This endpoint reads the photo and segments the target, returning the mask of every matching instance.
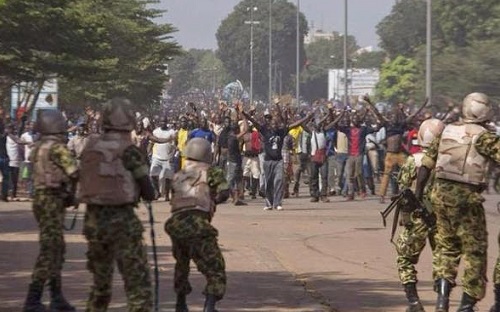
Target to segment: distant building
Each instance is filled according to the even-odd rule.
[[[320,29],[316,29],[312,28],[311,29],[304,39],[304,44],[309,44],[317,41],[322,39],[329,40],[334,40],[340,36],[339,33],[334,31],[330,32],[326,32]]]
[[[352,69],[348,69],[347,89],[348,96],[353,96],[374,95],[375,87],[379,80],[380,74],[378,69],[368,69],[354,68]],[[344,97],[345,93],[345,72],[341,69],[330,69],[328,75],[328,99],[338,100]]]

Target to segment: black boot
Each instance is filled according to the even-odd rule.
[[[462,296],[461,304],[460,305],[457,311],[458,312],[474,312],[474,307],[477,302],[477,300],[466,293],[464,292]]]
[[[50,312],[72,312],[76,311],[75,307],[69,304],[69,303],[65,298],[62,293],[62,289],[61,280],[58,278],[52,278],[49,283],[51,298],[49,309]]]
[[[500,312],[500,284],[494,284],[494,288],[495,302],[493,306],[491,307],[489,312]]]
[[[182,294],[178,294],[177,297],[176,303],[175,312],[189,312],[188,307],[186,301],[186,295]]]
[[[438,294],[438,296],[436,304],[436,312],[448,312],[449,310],[449,297],[451,290],[452,286],[450,282],[445,279],[439,279],[436,283],[437,290]]]
[[[47,312],[47,311],[45,307],[41,302],[42,295],[43,293],[43,285],[37,282],[33,282],[29,285],[29,289],[26,300],[24,305],[23,312]]]
[[[206,298],[203,312],[217,312],[217,310],[215,308],[216,301],[217,301],[215,296],[213,295],[207,295]]]
[[[406,310],[406,312],[425,312],[425,311],[419,299],[419,298],[416,287],[416,283],[403,284],[406,295],[409,304]]]

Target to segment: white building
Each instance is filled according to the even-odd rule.
[[[347,92],[348,96],[353,96],[374,95],[376,83],[378,83],[380,74],[378,69],[360,69],[354,68],[352,69],[348,69]],[[328,75],[328,99],[343,99],[345,92],[345,87],[344,80],[345,74],[343,69],[330,69]]]

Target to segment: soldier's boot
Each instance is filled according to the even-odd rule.
[[[165,179],[164,191],[165,195],[165,201],[170,201],[171,185],[172,187],[171,180],[169,179]]]
[[[49,284],[51,296],[51,299],[49,307],[49,312],[72,312],[76,311],[75,307],[69,304],[69,303],[65,298],[62,293],[62,286],[60,278],[54,278],[50,280]]]
[[[493,306],[491,307],[489,312],[500,312],[500,284],[494,284],[494,288],[495,302]]]
[[[47,312],[46,308],[45,307],[41,302],[41,300],[43,292],[43,285],[37,282],[32,282],[29,286],[29,290],[27,296],[23,309],[23,312]]]
[[[178,294],[177,297],[176,301],[175,312],[189,312],[189,311],[186,300],[186,295],[184,294]]]
[[[451,290],[452,286],[450,282],[445,279],[438,279],[436,283],[436,286],[438,294],[435,311],[438,312],[448,312],[449,310],[449,297]]]
[[[425,311],[420,301],[417,290],[416,285],[416,283],[408,283],[403,285],[409,305],[408,306],[406,310],[406,312],[425,312]]]
[[[217,312],[216,308],[215,310],[215,305],[217,301],[215,296],[209,294],[208,296],[207,294],[205,301],[204,308],[203,312]]]
[[[461,303],[457,311],[458,312],[474,312],[474,307],[477,302],[477,300],[466,293],[464,292],[462,295]]]

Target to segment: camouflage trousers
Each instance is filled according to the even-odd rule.
[[[85,217],[84,234],[88,242],[87,261],[87,268],[93,275],[93,282],[86,308],[87,312],[106,312],[111,299],[113,273],[115,261],[124,281],[129,312],[151,312],[153,306],[151,282],[146,248],[143,242],[143,236],[144,229],[141,222],[135,214],[133,205],[117,206],[106,206],[88,205]]]
[[[430,228],[423,222],[421,218],[412,218],[411,222],[405,225],[403,232],[399,236],[395,244],[397,253],[397,259],[396,261],[400,280],[402,284],[414,283],[418,282],[417,275],[417,271],[415,267],[419,260],[420,255],[426,244],[428,238],[432,250],[434,251],[435,247],[434,234],[435,236],[435,230]]]
[[[174,289],[177,294],[189,294],[192,290],[191,286],[188,279],[190,268],[190,259],[194,261],[198,269],[206,278],[207,284],[203,293],[213,295],[219,300],[223,298],[226,288],[226,283],[225,262],[217,241],[218,232],[211,224],[207,213],[193,210],[174,214],[165,224],[165,230],[170,237],[172,242],[172,249],[173,255],[176,260],[174,278]]]
[[[65,248],[63,223],[64,225],[65,209],[63,200],[56,191],[38,190],[35,193],[32,207],[35,218],[39,226],[39,249],[40,251],[35,264],[32,276],[32,281],[43,286],[49,278],[55,278],[60,279],[62,267],[64,262]]]
[[[452,206],[441,201],[433,201],[433,206],[437,219],[437,232],[435,237],[436,245],[433,267],[437,279],[443,278],[449,281],[454,285],[461,257],[465,263],[464,270],[464,274],[462,279],[463,291],[477,300],[484,299],[487,279],[486,277],[487,261],[487,235],[485,215],[483,206],[479,203],[472,203],[468,205]]]

